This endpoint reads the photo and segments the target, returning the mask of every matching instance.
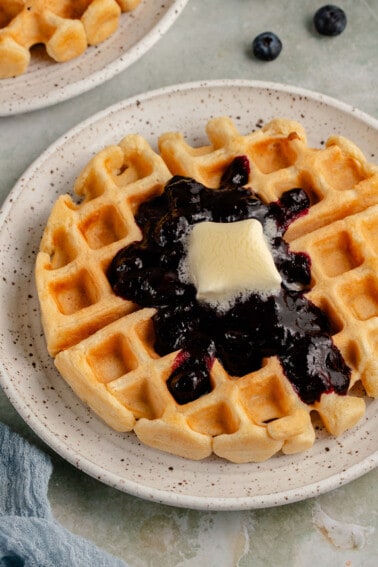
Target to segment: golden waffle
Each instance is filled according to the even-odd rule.
[[[76,205],[68,195],[59,198],[47,223],[36,265],[36,279],[48,349],[62,375],[81,399],[114,429],[121,431],[133,430],[142,442],[155,448],[192,459],[202,459],[213,453],[234,462],[262,461],[281,451],[288,454],[302,451],[313,446],[316,437],[310,414],[317,413],[330,434],[338,435],[356,424],[366,410],[363,398],[350,391],[348,395],[324,394],[312,406],[302,402],[285,376],[277,357],[266,358],[261,369],[236,379],[228,375],[217,360],[211,370],[212,392],[182,406],[176,403],[166,385],[177,351],[161,357],[154,350],[153,308],[143,309],[114,295],[105,276],[106,269],[117,251],[142,236],[132,217],[139,204],[151,196],[158,194],[172,174],[189,176],[214,189],[218,188],[222,174],[235,156],[248,155],[251,167],[249,185],[266,201],[275,201],[285,191],[294,187],[304,187],[313,201],[308,214],[297,219],[286,232],[292,250],[307,252],[312,258],[312,286],[309,297],[326,312],[332,323],[333,339],[352,371],[351,388],[360,381],[368,396],[376,397],[378,392],[378,369],[375,360],[378,341],[378,190],[378,168],[368,163],[354,144],[341,137],[331,137],[323,149],[309,148],[302,125],[289,120],[275,120],[253,134],[241,135],[229,118],[218,118],[208,122],[209,145],[197,148],[188,145],[181,134],[167,133],[159,139],[159,156],[138,136],[128,136],[120,144],[103,150],[89,164],[76,182],[75,191],[84,200]]]
[[[133,214],[141,202],[159,193],[171,175],[161,158],[153,152],[145,140],[138,136],[130,135],[117,146],[108,147],[94,157],[78,178],[75,185],[75,193],[84,199],[79,205],[75,204],[69,195],[62,195],[55,204],[42,239],[36,267],[39,296],[42,307],[42,317],[49,353],[54,356],[60,351],[75,344],[101,327],[134,309],[134,305],[115,296],[109,286],[105,273],[110,262],[119,249],[140,237],[140,231],[135,223]]]
[[[78,56],[84,52],[88,45],[95,45],[107,39],[118,27],[120,14],[133,9],[139,4],[140,0],[2,0],[0,8],[0,78],[7,78],[25,73],[30,61],[30,49],[37,44],[44,44],[48,55],[57,62],[64,62]]]

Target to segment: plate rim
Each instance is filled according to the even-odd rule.
[[[332,107],[353,115],[369,126],[378,130],[378,119],[357,107],[329,95],[309,89],[279,82],[258,80],[238,79],[224,79],[201,80],[172,84],[136,94],[109,105],[74,125],[60,135],[41,152],[19,176],[0,207],[0,231],[3,224],[3,217],[12,205],[13,197],[18,195],[21,189],[20,185],[21,179],[34,169],[60,145],[73,137],[82,130],[102,119],[107,115],[117,113],[124,107],[177,92],[202,89],[203,88],[247,88],[272,90],[305,97]]]
[[[210,497],[205,500],[203,496],[182,494],[170,490],[154,488],[140,484],[131,479],[121,481],[120,476],[92,461],[89,457],[73,451],[62,443],[62,439],[51,431],[50,427],[35,415],[28,412],[17,399],[16,390],[2,360],[0,360],[0,383],[6,396],[23,419],[37,435],[44,442],[59,455],[78,469],[97,479],[100,471],[101,482],[132,495],[163,504],[201,510],[236,510],[265,508],[294,502],[316,496],[348,483],[378,467],[378,450],[346,469],[342,476],[338,473],[303,486],[285,490],[277,493],[254,496]],[[145,92],[125,99],[107,107],[75,125],[49,145],[29,166],[18,179],[1,206],[0,215],[0,234],[3,230],[5,221],[14,204],[22,192],[22,179],[26,178],[63,144],[69,142],[74,136],[107,116],[132,106],[137,102],[142,102],[177,92],[202,89],[225,88],[240,88],[265,89],[305,97],[352,114],[362,121],[378,131],[378,120],[355,107],[327,95],[314,91],[277,82],[223,79],[195,81],[168,86]]]
[[[43,109],[64,102],[91,90],[113,78],[133,64],[152,48],[167,31],[179,16],[185,7],[189,0],[173,0],[172,4],[154,26],[126,52],[117,57],[110,63],[103,68],[93,72],[81,79],[67,85],[63,89],[59,90],[50,89],[48,96],[42,97],[34,97],[30,103],[26,99],[23,103],[18,101],[10,107],[0,97],[0,117],[8,117]]]

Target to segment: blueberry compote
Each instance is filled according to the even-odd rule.
[[[310,203],[303,189],[295,188],[284,193],[278,202],[265,204],[249,189],[242,187],[248,182],[249,162],[245,156],[236,157],[223,176],[219,190],[210,189],[190,178],[175,176],[167,184],[162,194],[142,204],[136,215],[136,220],[142,231],[142,239],[119,251],[109,268],[108,278],[115,293],[144,307],[154,307],[155,350],[161,356],[179,350],[166,385],[179,405],[189,402],[211,391],[210,369],[216,357],[229,374],[238,377],[259,369],[264,358],[274,355],[278,357],[284,372],[303,401],[310,404],[319,399],[323,392],[345,394],[349,385],[350,371],[332,340],[330,325],[324,313],[304,296],[311,280],[310,259],[306,254],[291,252],[283,236],[291,222],[307,212]],[[282,280],[280,291],[276,295],[265,296],[255,293],[237,299],[228,310],[222,311],[197,300],[195,286],[180,279],[180,263],[185,253],[185,238],[194,224],[205,221],[227,223],[253,218],[261,222]]]

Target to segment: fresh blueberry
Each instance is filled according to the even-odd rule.
[[[265,61],[271,61],[277,58],[281,52],[282,48],[282,43],[278,36],[272,32],[263,32],[257,36],[254,40],[252,44],[252,48],[254,56],[259,59]]]
[[[340,8],[334,5],[329,4],[322,7],[316,11],[313,19],[315,28],[320,34],[328,36],[337,36],[343,32],[347,23],[347,18],[345,12]]]

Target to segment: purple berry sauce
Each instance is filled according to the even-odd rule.
[[[223,176],[219,190],[210,189],[190,178],[175,176],[167,184],[162,194],[142,204],[135,217],[143,233],[142,240],[133,243],[118,252],[108,270],[109,281],[116,294],[143,307],[154,307],[155,351],[162,356],[180,349],[166,385],[178,404],[185,404],[211,391],[210,369],[216,357],[229,374],[238,377],[261,368],[263,358],[277,355],[285,374],[302,400],[309,405],[319,399],[322,393],[346,394],[350,379],[350,370],[332,340],[330,325],[324,312],[304,296],[311,282],[310,259],[306,254],[291,252],[283,236],[291,222],[308,211],[309,201],[305,192],[297,187],[284,193],[279,201],[265,204],[249,189],[242,187],[248,182],[249,162],[245,156],[238,156],[231,164]],[[220,311],[196,300],[196,288],[191,284],[181,282],[179,275],[179,265],[185,253],[183,239],[192,225],[205,221],[224,223],[256,218],[261,222],[270,245],[275,263],[282,279],[280,293],[267,297],[254,293],[239,300],[227,311]]]

